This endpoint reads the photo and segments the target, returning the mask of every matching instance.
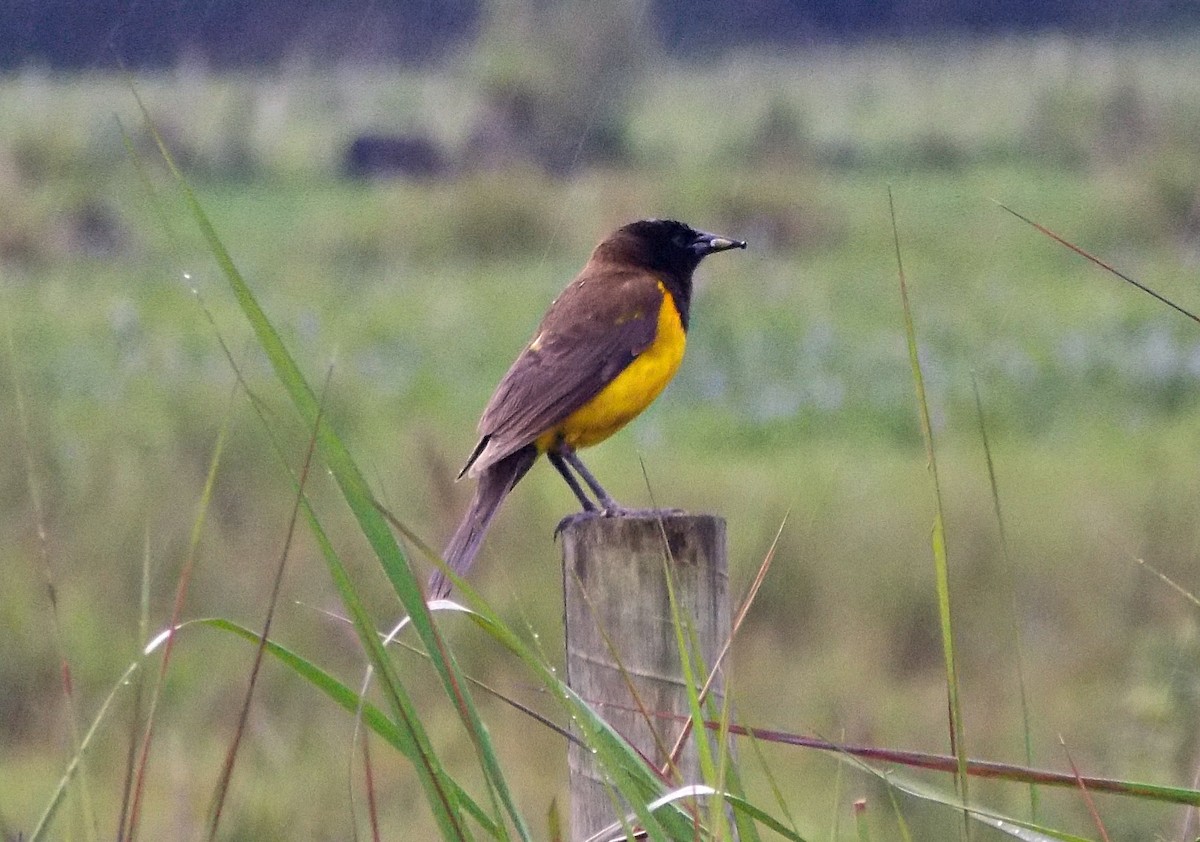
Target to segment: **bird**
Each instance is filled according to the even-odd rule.
[[[495,389],[478,424],[479,439],[458,477],[469,476],[478,480],[471,503],[443,552],[443,562],[460,577],[466,574],[501,503],[543,453],[588,514],[615,516],[631,513],[608,494],[579,458],[577,450],[604,441],[643,411],[662,391],[675,374],[684,355],[690,312],[693,273],[704,257],[717,252],[746,248],[746,241],[708,233],[673,219],[643,219],[619,227],[596,246],[581,271],[551,304],[535,332]],[[427,589],[430,599],[446,598],[452,587],[449,579],[440,568],[433,573]],[[590,499],[579,480],[596,498]]]

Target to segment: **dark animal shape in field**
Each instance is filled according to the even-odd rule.
[[[86,200],[65,216],[68,243],[71,250],[85,256],[97,258],[111,258],[121,253],[129,244],[128,230],[118,213],[108,204],[92,200]]]
[[[343,172],[349,178],[381,178],[402,177],[416,179],[434,179],[446,175],[449,170],[449,165],[440,147],[432,140],[424,136],[407,134],[403,135],[363,134],[355,137],[343,155]]]

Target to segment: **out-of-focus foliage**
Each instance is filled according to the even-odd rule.
[[[616,0],[600,5],[567,0],[298,0],[284,4],[255,0],[228,0],[206,3],[139,3],[128,0],[13,0],[0,7],[0,68],[46,65],[58,69],[165,68],[187,59],[223,68],[277,67],[317,56],[319,64],[345,60],[420,63],[435,61],[449,49],[463,46],[498,18],[538,18],[547,32],[565,25],[580,11],[607,14],[615,10],[638,18],[641,30],[671,54],[696,57],[754,45],[804,49],[828,40],[850,43],[879,38],[947,36],[992,36],[1049,32],[1121,39],[1132,35],[1175,34],[1200,23],[1200,13],[1195,4],[1170,0],[1125,0],[1109,3],[1075,0],[1047,3],[1034,0],[753,0]]]

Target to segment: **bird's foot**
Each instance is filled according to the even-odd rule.
[[[603,516],[610,517],[648,518],[655,519],[662,517],[671,517],[688,514],[685,510],[674,508],[628,508],[616,505],[613,509],[606,509],[602,512]]]
[[[553,540],[557,540],[561,532],[568,527],[588,519],[605,516],[605,512],[598,509],[592,508],[567,515],[560,520],[553,531]]]
[[[564,529],[576,523],[596,517],[615,517],[622,516],[631,511],[622,506],[609,497],[601,500],[599,506],[587,500],[584,510],[568,515],[561,519],[555,528],[553,535],[555,541]]]
[[[601,508],[592,508],[570,514],[561,519],[554,530],[553,537],[555,541],[564,529],[577,523],[595,518],[618,518],[622,517],[639,518],[654,518],[678,516],[688,514],[685,510],[674,508],[627,508],[610,499],[603,502]]]

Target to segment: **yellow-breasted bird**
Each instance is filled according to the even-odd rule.
[[[746,242],[695,230],[683,222],[651,219],[630,223],[616,230],[595,248],[583,269],[551,305],[532,339],[509,369],[490,400],[479,423],[480,440],[458,477],[469,474],[478,480],[472,503],[443,553],[444,562],[460,576],[466,573],[501,502],[544,452],[586,510],[616,516],[626,511],[603,489],[575,452],[608,438],[646,408],[673,377],[684,354],[694,271],[705,255],[746,246]],[[443,598],[450,590],[450,582],[439,569],[429,581],[430,597]],[[573,474],[577,474],[597,498],[593,503]]]

